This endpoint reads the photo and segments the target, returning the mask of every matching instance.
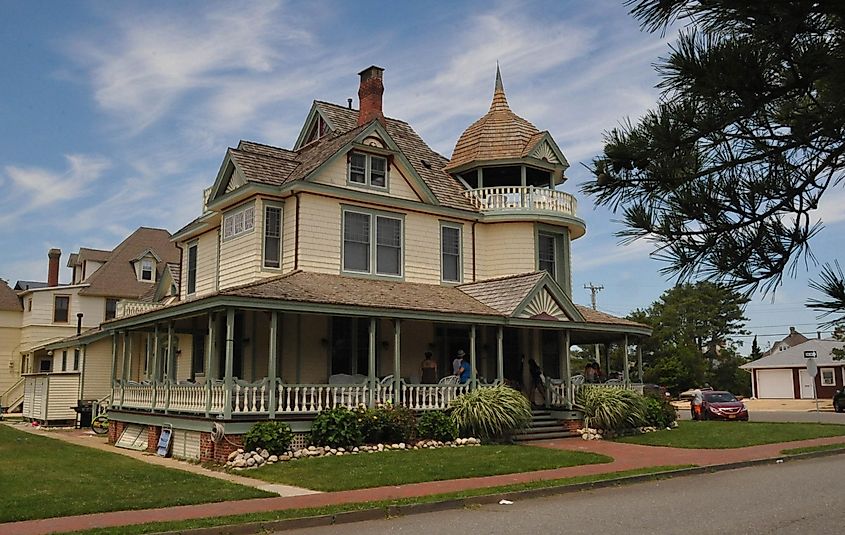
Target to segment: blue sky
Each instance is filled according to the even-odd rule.
[[[46,250],[59,246],[66,254],[81,247],[111,248],[139,225],[176,230],[199,214],[202,189],[212,183],[227,147],[245,138],[290,148],[314,98],[344,104],[349,97],[357,98],[357,71],[373,63],[385,68],[385,114],[409,121],[434,149],[448,156],[462,130],[488,109],[498,59],[512,110],[553,135],[572,165],[564,189],[572,193],[589,177],[581,165],[601,150],[601,134],[627,116],[636,118],[656,101],[654,63],[674,37],[642,33],[619,0],[532,2],[159,2],[6,2],[0,25],[0,63],[6,78],[0,92],[0,277],[11,279],[46,279]],[[617,245],[615,217],[579,194],[579,214],[588,222],[588,235],[573,244],[574,299],[588,304],[587,281],[605,286],[598,298],[600,309],[620,315],[649,304],[672,283],[657,273],[662,264],[649,258],[649,244]],[[773,295],[755,297],[747,313],[763,347],[794,325],[807,333],[816,331],[816,314],[802,306],[809,294],[805,266]],[[812,245],[818,261],[829,261],[843,244],[845,194],[840,190],[828,195],[818,212],[827,227]],[[819,267],[810,263],[809,272],[815,276]]]

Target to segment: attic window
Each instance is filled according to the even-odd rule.
[[[242,209],[234,211],[225,215],[223,227],[223,239],[225,240],[239,236],[253,231],[254,227],[254,206],[250,205]]]
[[[319,139],[329,133],[330,129],[327,124],[319,114],[318,114],[314,123],[306,139],[306,144],[310,143]]]
[[[388,171],[388,163],[386,158],[380,156],[358,152],[350,152],[348,159],[348,183],[355,185],[368,186],[381,189],[387,189]]]
[[[141,262],[141,281],[153,281],[153,264],[152,260],[148,259],[143,259]]]

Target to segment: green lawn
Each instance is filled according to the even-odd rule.
[[[118,528],[100,528],[72,533],[80,535],[137,535],[167,532],[177,532],[193,529],[235,525],[248,523],[265,522],[337,514],[352,511],[383,509],[386,518],[388,514],[387,507],[415,504],[439,502],[448,500],[470,498],[480,496],[511,493],[528,490],[600,482],[642,475],[657,474],[694,467],[696,465],[674,465],[672,466],[657,466],[631,470],[532,482],[474,489],[456,492],[401,499],[375,501],[318,507],[236,515],[181,521],[151,523],[140,525],[122,526]]]
[[[806,453],[810,453],[826,451],[845,451],[845,443],[841,443],[837,444],[831,444],[788,449],[782,450],[781,453],[785,455],[794,455]]]
[[[689,448],[725,449],[834,436],[845,436],[845,425],[806,423],[723,422],[713,421],[681,421],[677,429],[669,431],[665,430],[616,439],[621,442],[649,445]]]
[[[611,462],[612,458],[591,453],[555,450],[529,446],[486,445],[473,447],[396,451],[335,457],[314,458],[271,465],[258,469],[241,472],[241,474],[271,482],[300,486],[322,491],[334,491],[493,475],[523,472],[580,465]]]
[[[263,491],[177,470],[151,465],[122,455],[69,444],[58,440],[30,434],[0,424],[0,522],[4,522],[110,511],[147,508],[274,496]]]

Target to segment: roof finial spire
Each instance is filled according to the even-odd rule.
[[[506,98],[501,75],[499,64],[497,60],[496,65],[496,79],[493,100],[491,104],[491,111],[496,110],[508,110],[509,108]]]

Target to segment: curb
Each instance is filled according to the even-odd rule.
[[[159,535],[250,535],[258,533],[319,527],[342,524],[458,509],[474,505],[485,505],[498,503],[502,498],[513,501],[553,496],[664,479],[725,471],[748,467],[796,461],[845,454],[845,447],[838,449],[828,450],[716,465],[703,466],[641,475],[622,477],[600,481],[548,487],[464,498],[450,499],[436,502],[402,505],[392,505],[326,515],[271,521],[218,526],[177,531],[155,532]]]

